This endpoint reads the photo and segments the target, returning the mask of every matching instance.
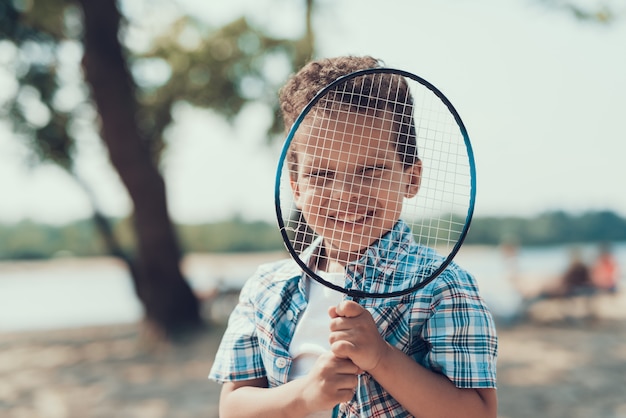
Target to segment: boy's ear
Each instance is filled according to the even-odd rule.
[[[405,197],[410,198],[414,197],[418,192],[421,184],[422,166],[421,160],[417,160],[415,164],[405,170],[405,173],[408,177],[406,185]]]

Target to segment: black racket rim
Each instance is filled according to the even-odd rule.
[[[459,114],[448,98],[435,86],[423,78],[407,71],[388,67],[382,67],[359,70],[337,78],[322,89],[314,96],[300,113],[292,125],[282,147],[276,172],[274,200],[278,226],[285,246],[290,255],[303,271],[308,276],[325,286],[342,293],[354,299],[375,298],[389,298],[403,296],[416,291],[426,286],[436,278],[448,267],[455,257],[463,244],[468,233],[474,212],[476,196],[476,173],[474,153],[467,130]],[[417,283],[405,289],[392,292],[368,292],[357,289],[346,289],[324,279],[317,274],[303,261],[291,242],[285,226],[281,204],[281,179],[285,161],[292,141],[298,128],[309,112],[325,94],[339,84],[356,77],[379,73],[396,74],[414,80],[427,88],[439,98],[453,116],[463,137],[467,153],[470,172],[470,190],[468,208],[464,225],[454,246],[442,263],[428,276]]]

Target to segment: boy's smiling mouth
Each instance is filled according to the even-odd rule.
[[[365,221],[373,216],[375,212],[374,210],[370,210],[361,213],[357,212],[338,213],[329,217],[334,221],[344,224],[361,224],[365,223]]]

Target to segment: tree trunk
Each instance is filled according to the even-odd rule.
[[[165,183],[152,158],[146,139],[142,137],[136,123],[137,103],[135,96],[135,86],[128,70],[118,38],[120,21],[120,16],[115,0],[79,0],[84,16],[84,50],[83,67],[87,82],[90,86],[101,120],[101,135],[108,149],[110,159],[128,191],[134,206],[134,221],[137,249],[133,279],[138,296],[144,307],[147,320],[169,334],[200,323],[199,303],[180,271],[180,250],[167,208]]]

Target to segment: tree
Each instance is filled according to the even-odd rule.
[[[116,242],[105,217],[96,211],[95,219],[108,240],[111,252],[127,260],[137,294],[144,307],[147,321],[168,334],[200,324],[198,301],[179,269],[181,253],[176,235],[168,214],[164,181],[158,169],[158,161],[163,148],[163,133],[172,120],[171,111],[177,102],[185,101],[194,105],[213,108],[231,120],[249,100],[268,100],[263,94],[275,96],[276,87],[264,69],[265,62],[280,56],[291,69],[310,57],[312,41],[310,30],[299,40],[275,39],[250,26],[245,19],[239,19],[220,29],[207,32],[199,23],[188,17],[182,17],[174,24],[170,33],[154,41],[152,50],[137,55],[120,42],[121,35],[129,24],[120,13],[115,0],[36,0],[28,3],[13,1],[0,4],[0,38],[14,47],[18,60],[13,69],[19,86],[14,97],[2,106],[0,115],[10,119],[17,135],[28,142],[40,159],[53,161],[73,174],[74,123],[85,117],[85,108],[96,108],[100,135],[109,153],[109,157],[132,201],[136,248],[133,254],[123,254]],[[82,65],[86,92],[84,100],[69,107],[60,106],[57,99],[64,82],[58,78],[59,53],[68,44],[82,45]],[[159,60],[170,68],[170,76],[160,85],[140,86],[131,69],[143,60]],[[176,34],[190,29],[202,34],[199,44],[194,49],[176,42]],[[252,81],[260,86],[257,97],[249,97],[241,84]],[[41,111],[33,113],[33,102]],[[276,130],[279,123],[275,120],[273,126]]]
[[[175,331],[182,327],[197,325],[200,320],[198,302],[182,275],[179,267],[181,254],[167,208],[165,185],[146,144],[148,143],[136,123],[139,105],[135,97],[135,87],[126,64],[118,37],[121,17],[113,1],[100,1],[80,0],[84,19],[84,29],[83,42],[84,46],[83,67],[86,81],[91,87],[92,95],[101,119],[101,134],[109,152],[109,157],[130,195],[134,209],[133,219],[138,243],[135,261],[132,266],[136,292],[145,309],[147,318],[169,332]]]
[[[583,1],[575,0],[536,0],[547,8],[566,13],[581,21],[604,24],[610,23],[621,18],[620,13],[624,11],[622,6],[621,12],[618,7],[610,1],[598,2],[592,5],[587,4]]]

